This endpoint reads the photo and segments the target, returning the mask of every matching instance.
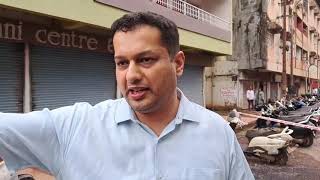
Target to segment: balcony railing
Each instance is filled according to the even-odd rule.
[[[230,30],[231,26],[231,23],[221,18],[203,10],[193,5],[181,0],[151,0],[156,3],[158,3],[157,4],[167,8],[178,12],[185,15],[199,20],[209,24],[218,26],[224,29],[226,29]]]

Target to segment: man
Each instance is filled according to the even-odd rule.
[[[256,96],[256,105],[258,106],[262,106],[265,102],[265,96],[263,90],[263,88],[259,88],[257,93]]]
[[[112,25],[117,84],[124,98],[116,100],[108,100],[93,106],[86,103],[78,103],[73,106],[59,108],[51,111],[47,109],[22,115],[16,114],[0,114],[0,156],[4,158],[10,170],[14,170],[31,166],[36,166],[53,174],[57,179],[72,180],[124,179],[129,180],[178,179],[214,179],[247,180],[254,179],[249,167],[233,132],[219,115],[209,111],[200,106],[189,101],[177,87],[177,77],[182,76],[185,60],[184,53],[179,50],[179,37],[176,25],[164,17],[151,13],[134,13],[123,16]]]
[[[246,93],[246,95],[248,103],[248,110],[253,110],[254,109],[253,104],[254,99],[255,95],[254,97],[254,92],[252,86],[250,86]]]

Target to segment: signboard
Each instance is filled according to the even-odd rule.
[[[21,21],[15,21],[3,19],[0,19],[0,40],[8,41],[21,42],[28,42],[32,44],[51,46],[56,47],[75,48],[87,50],[92,51],[99,51],[104,52],[113,53],[112,39],[109,37],[99,37],[93,34],[91,34],[80,32],[61,29],[42,26],[40,25],[25,23]]]
[[[220,89],[221,93],[221,97],[224,99],[227,99],[232,100],[236,98],[237,93],[235,89],[233,88],[222,88]]]

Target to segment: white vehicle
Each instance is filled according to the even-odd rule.
[[[249,156],[254,156],[267,161],[270,163],[276,163],[280,165],[286,165],[288,158],[287,148],[292,141],[293,139],[290,135],[293,131],[287,127],[280,133],[278,134],[273,134],[265,137],[263,136],[259,136],[254,138],[249,142],[249,146],[248,147],[244,153]]]

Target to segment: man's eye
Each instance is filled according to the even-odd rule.
[[[122,61],[120,61],[115,64],[119,67],[123,67],[128,65],[128,62]]]
[[[153,58],[148,58],[150,57],[146,58],[142,58],[141,57],[140,62],[143,63],[147,64],[152,62],[153,60]]]

